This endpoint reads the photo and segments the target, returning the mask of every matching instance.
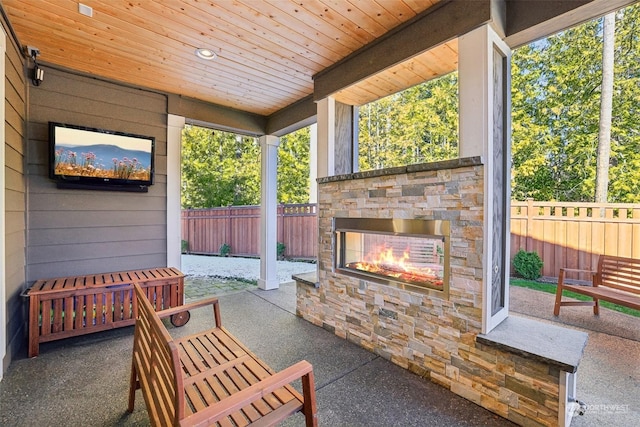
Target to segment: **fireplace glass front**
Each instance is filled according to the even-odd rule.
[[[338,272],[356,277],[407,289],[423,292],[438,291],[448,294],[449,272],[449,222],[436,220],[369,219],[365,218],[334,218],[335,254],[335,265]]]

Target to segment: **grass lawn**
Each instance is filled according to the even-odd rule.
[[[556,292],[556,285],[552,284],[516,278],[511,278],[510,283],[513,286],[517,286],[536,290],[548,293],[555,294]],[[602,307],[629,315],[636,317],[640,317],[640,311],[629,308],[601,300],[599,305]],[[563,296],[589,302],[593,298],[583,295],[568,291],[564,291]]]

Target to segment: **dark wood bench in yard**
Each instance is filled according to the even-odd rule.
[[[154,312],[141,287],[135,284],[138,317],[135,328],[128,411],[133,412],[136,389],[141,388],[152,426],[218,425],[222,426],[273,425],[301,410],[308,426],[317,426],[317,417],[314,378],[311,364],[302,361],[277,373],[273,371],[226,330],[222,327],[218,301],[215,297],[175,308]],[[212,304],[215,327],[180,339],[172,339],[160,319],[182,310],[188,310]],[[302,379],[302,396],[289,383]]]
[[[141,284],[156,310],[183,305],[184,291],[184,274],[175,268],[162,267],[158,268],[53,278],[38,280],[22,294],[29,299],[29,331],[28,356],[33,357],[39,355],[39,343],[46,342],[135,324],[134,282]],[[189,313],[183,310],[170,319],[177,326],[183,325],[189,320]]]
[[[618,305],[640,310],[640,260],[637,259],[600,255],[598,263],[597,271],[590,271],[571,269],[560,269],[554,309],[554,315],[558,317],[561,306],[593,306],[594,315],[599,315],[599,299],[605,300]],[[564,283],[567,279],[567,273],[585,273],[591,275],[591,284],[585,285]],[[562,301],[562,293],[563,289],[592,297],[593,301]]]

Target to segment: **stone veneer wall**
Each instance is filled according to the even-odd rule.
[[[484,167],[480,158],[469,158],[319,179],[318,215],[319,219],[318,289],[298,282],[297,315],[369,350],[419,375],[423,376],[480,405],[519,424],[557,426],[560,371],[557,367],[475,342],[482,325],[482,280]],[[445,299],[375,283],[332,272],[333,255],[332,250],[331,221],[333,217],[397,218],[450,220],[451,224],[451,273],[449,299]]]

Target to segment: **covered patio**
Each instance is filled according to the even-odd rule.
[[[126,382],[131,328],[47,344],[43,356],[24,361],[29,306],[21,294],[38,279],[160,267],[180,267],[180,149],[182,128],[188,123],[257,137],[261,148],[260,291],[222,297],[223,320],[276,370],[304,356],[317,371],[322,424],[330,425],[433,424],[454,425],[507,423],[496,414],[522,424],[567,425],[575,405],[575,375],[586,336],[566,329],[560,336],[581,337],[568,364],[552,355],[554,348],[526,349],[499,342],[499,332],[517,323],[520,336],[548,336],[543,321],[509,321],[508,250],[510,142],[510,55],[513,48],[629,4],[633,0],[525,1],[490,0],[297,2],[262,1],[228,2],[123,2],[4,0],[2,4],[4,93],[2,170],[0,208],[5,213],[0,234],[0,293],[5,309],[0,311],[0,347],[3,413],[19,421],[55,422],[50,413],[60,411],[59,424],[78,416],[76,424],[144,423],[143,407],[124,419],[122,411],[102,412]],[[459,80],[459,159],[379,171],[358,171],[358,106],[457,69]],[[451,245],[443,249],[447,274],[443,289],[407,289],[341,275],[334,263],[334,218],[444,222]],[[275,275],[277,154],[280,136],[312,124],[310,201],[319,203],[319,266],[305,302],[292,309]],[[153,183],[137,190],[63,185],[50,170],[54,158],[49,130],[51,122],[146,136],[155,143]],[[175,333],[184,333],[207,318],[198,314],[189,326]],[[492,376],[505,356],[508,360],[505,371]],[[425,382],[396,364],[445,387]],[[75,395],[90,398],[75,408]]]
[[[277,371],[302,359],[310,360],[315,370],[320,424],[330,426],[509,426],[514,424],[433,383],[429,382],[358,346],[342,339],[295,316],[295,286],[289,281],[273,291],[252,290],[220,296],[223,324]],[[24,357],[14,362],[0,385],[0,423],[4,426],[42,425],[148,425],[148,418],[142,399],[138,400],[133,414],[126,413],[127,396],[133,328],[125,328],[87,337],[76,338],[45,344],[39,357],[31,359]],[[572,426],[633,425],[636,421],[635,396],[625,391],[634,387],[632,378],[625,375],[625,366],[635,366],[640,342],[605,331],[592,331],[581,369],[580,395],[592,407],[584,416],[575,418]],[[521,315],[532,316],[548,314],[551,301],[533,298],[529,290],[512,296],[512,309]],[[171,334],[187,334],[212,322],[210,309],[192,313],[192,319],[185,327],[171,329]],[[603,323],[637,331],[640,321],[607,310]],[[304,419],[299,413],[283,425],[303,425]],[[273,320],[258,332],[254,325],[266,317]],[[584,322],[585,315],[576,311],[573,321]],[[600,397],[603,389],[607,390],[607,399]],[[615,361],[609,357],[615,352]]]

